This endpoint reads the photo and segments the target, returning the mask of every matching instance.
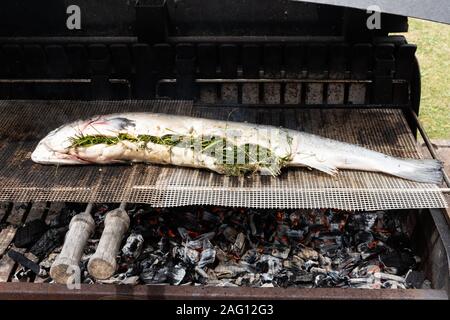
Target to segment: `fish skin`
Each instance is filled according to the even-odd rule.
[[[116,137],[123,132],[136,137],[143,134],[161,137],[165,135],[196,136],[215,136],[224,137],[235,145],[257,144],[272,151],[277,157],[289,159],[285,165],[289,167],[309,167],[331,175],[336,175],[340,169],[380,172],[418,182],[438,184],[442,181],[442,163],[435,160],[402,159],[393,157],[355,145],[334,140],[303,132],[271,126],[225,121],[152,113],[125,113],[99,116],[65,125],[51,132],[39,143],[32,155],[32,161],[42,164],[70,165],[95,163],[102,164],[128,162],[143,162],[165,164],[198,168],[203,168],[222,173],[218,167],[214,157],[187,148],[175,146],[171,147],[149,143],[150,148],[140,149],[132,142],[122,141],[115,145],[101,145],[73,148],[71,138],[82,135],[100,135]]]

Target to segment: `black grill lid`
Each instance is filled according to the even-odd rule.
[[[307,2],[321,4],[325,4],[346,7],[361,9],[366,10],[369,6],[374,5],[379,6],[382,12],[392,14],[417,18],[450,24],[450,6],[447,0],[394,0],[396,1],[388,0],[291,0],[294,1]]]
[[[136,36],[140,42],[160,43],[165,41],[167,37],[211,36],[258,37],[274,36],[293,37],[337,37],[357,33],[371,36],[374,32],[365,28],[365,12],[358,9],[349,9],[341,7],[286,0],[142,0],[45,0],[45,7],[37,0],[17,0],[0,2],[0,42],[16,42],[19,38],[42,37],[46,38],[55,37],[60,41],[67,41],[66,37],[125,37],[132,42]],[[391,32],[406,32],[406,17],[387,14],[379,34],[386,35]],[[78,5],[80,12],[80,29],[68,29],[67,20],[75,13],[67,12],[68,6]],[[349,25],[352,30],[347,30]]]

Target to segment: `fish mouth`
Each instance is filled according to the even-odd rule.
[[[45,141],[41,141],[31,155],[31,160],[36,163],[47,165],[68,165],[85,164],[89,163],[89,162],[79,158],[79,157],[65,153],[58,152],[50,148]]]

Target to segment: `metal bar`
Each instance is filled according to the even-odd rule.
[[[64,44],[69,43],[135,43],[138,41],[137,37],[113,37],[109,36],[101,37],[91,37],[87,36],[83,37],[68,36],[70,37],[0,37],[0,43],[49,43],[53,44],[62,43]]]
[[[177,37],[168,37],[167,42],[170,43],[183,43],[187,42],[194,43],[256,43],[279,42],[289,43],[308,42],[332,42],[334,43],[343,42],[346,38],[338,36],[255,36],[179,36]],[[138,37],[114,37],[108,36],[102,37],[98,36],[94,37],[77,37],[74,36],[70,37],[0,37],[0,43],[68,43],[138,43]]]
[[[423,127],[416,113],[412,110],[410,110],[411,113],[416,124],[420,134],[424,141],[430,153],[434,160],[435,159],[441,161],[432,144],[432,143]],[[443,177],[445,182],[448,187],[450,187],[450,179],[445,170],[441,170],[443,171]]]
[[[279,299],[284,300],[304,300],[308,299],[331,300],[358,300],[362,299],[379,300],[416,300],[420,299],[447,300],[448,296],[445,290],[417,289],[380,290],[360,289],[318,288],[303,289],[293,288],[253,288],[249,287],[231,288],[181,286],[140,285],[136,286],[120,285],[90,285],[82,284],[80,290],[70,290],[64,285],[53,284],[15,283],[8,283],[0,286],[0,299],[20,300],[29,299],[51,299],[55,300],[70,299],[115,299],[119,298],[130,299],[184,299],[188,298],[194,300],[219,299],[242,300],[240,299],[265,300]]]
[[[92,81],[89,79],[0,79],[0,83],[13,83],[11,84],[18,83],[89,83]]]
[[[205,103],[195,103],[196,107],[208,108],[209,107],[232,108],[249,108],[256,109],[254,108],[271,109],[283,109],[281,110],[290,109],[310,109],[314,110],[321,109],[403,109],[409,105],[395,104],[333,104],[328,105],[294,104],[247,104],[225,103],[217,103],[213,104]]]
[[[301,42],[325,42],[329,43],[332,42],[336,43],[345,41],[345,38],[341,36],[179,36],[175,37],[168,37],[168,43],[182,43],[186,42],[193,43],[256,43],[285,42],[283,43],[292,42],[296,43]]]
[[[328,188],[312,188],[304,189],[310,192],[321,192],[325,193],[330,191],[339,192],[368,192],[373,193],[386,192],[390,192],[394,193],[397,192],[406,193],[429,192],[435,192],[450,193],[450,188],[446,188],[426,189],[427,188],[419,189],[421,188],[413,189],[405,189],[381,188]],[[155,186],[143,185],[135,185],[132,189],[141,190],[148,190],[155,189]],[[228,187],[210,187],[207,189],[219,190],[223,190],[225,191],[229,189]],[[273,188],[272,191],[283,191],[283,189],[279,189]],[[236,190],[246,190],[246,188],[241,188],[237,187]],[[202,186],[200,189],[203,190]]]
[[[446,278],[449,279],[450,277],[450,221],[449,210],[430,209],[430,214],[436,227],[436,229],[443,244],[443,247],[445,251],[444,253],[446,257],[447,263],[447,273]],[[446,280],[445,285],[447,288],[447,293],[450,298],[450,283]]]
[[[90,79],[0,79],[0,83],[90,83],[93,81]],[[112,83],[129,83],[129,80],[125,79],[110,79],[108,80]]]
[[[208,84],[223,83],[339,83],[362,84],[370,84],[374,81],[370,80],[341,79],[286,79],[288,78],[272,79],[267,78],[263,79],[260,78],[256,79],[244,79],[240,78],[226,79],[219,79],[221,78],[213,79],[204,79],[200,78],[195,80],[196,83],[204,83]],[[162,79],[157,82],[159,83],[176,83],[178,79],[171,78],[173,79]],[[406,80],[394,79],[393,83],[399,84],[408,82]]]

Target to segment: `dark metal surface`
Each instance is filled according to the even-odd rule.
[[[0,286],[0,299],[22,300],[39,299],[52,299],[56,300],[69,299],[85,300],[96,299],[157,299],[161,300],[172,299],[190,299],[194,300],[221,299],[243,300],[247,299],[258,300],[303,300],[307,299],[312,300],[359,300],[363,299],[378,300],[396,300],[401,299],[422,300],[426,299],[435,300],[447,300],[449,295],[443,290],[376,290],[354,289],[326,289],[322,288],[304,289],[264,288],[223,288],[183,286],[179,287],[171,286],[146,286],[94,285],[81,285],[80,289],[69,290],[66,286],[55,284],[12,283]]]
[[[270,43],[274,42],[285,43],[306,43],[310,42],[321,43],[337,43],[341,42],[345,40],[345,38],[341,36],[252,36],[245,35],[241,36],[176,36],[168,37],[167,42],[172,43],[186,43],[184,42],[193,43]]]
[[[430,213],[434,222],[437,231],[442,242],[443,251],[444,251],[442,255],[445,257],[446,263],[446,273],[442,280],[445,282],[443,288],[446,288],[448,296],[450,297],[450,236],[450,222],[449,218],[450,210],[438,210],[430,209]]]
[[[102,36],[104,37],[96,36],[56,36],[27,37],[18,37],[4,36],[0,38],[0,43],[21,43],[60,44],[69,44],[73,43],[77,44],[84,43],[101,43],[105,44],[114,43],[135,43],[138,41],[137,37],[117,36]]]
[[[332,42],[320,37],[295,38],[300,42],[292,42],[285,37],[243,37],[241,43],[232,43],[240,37],[213,38],[219,41],[215,43],[162,43],[151,45],[144,43],[115,43],[115,38],[108,38],[109,43],[101,43],[101,38],[81,37],[86,43],[71,43],[77,38],[68,38],[66,45],[60,36],[58,44],[47,42],[39,44],[33,43],[33,38],[20,38],[14,43],[9,42],[12,38],[4,39],[6,43],[0,45],[0,99],[73,100],[127,100],[154,99],[157,82],[164,79],[177,79],[177,84],[166,84],[160,96],[165,98],[201,100],[201,83],[194,79],[205,79],[201,82],[222,82],[227,79],[244,84],[253,80],[257,82],[325,82],[333,85],[314,88],[318,99],[321,95],[317,90],[333,94],[330,104],[342,102],[350,106],[357,103],[390,105],[409,103],[413,90],[409,91],[410,73],[404,70],[413,70],[414,46],[407,44],[405,38],[396,36],[360,43],[342,42]],[[235,99],[223,98],[219,90],[209,93],[212,101],[241,102],[239,95],[249,91],[235,87]],[[310,99],[305,99],[309,85],[296,88],[297,96],[286,103],[311,104]],[[271,92],[273,98],[263,103],[284,104],[279,95],[285,91],[282,85],[277,92]],[[92,79],[90,83],[68,83],[65,79]],[[265,85],[253,91],[257,101],[266,94],[255,92],[266,90]],[[126,79],[129,83],[111,83],[109,79]],[[36,79],[49,79],[52,83],[28,81]],[[315,104],[325,104],[329,102],[315,100]],[[256,39],[267,42],[249,43]],[[99,43],[90,43],[91,39],[97,39]],[[337,88],[334,84],[344,84]],[[193,41],[197,38],[188,37]],[[181,85],[184,91],[179,91]],[[360,86],[354,83],[367,85]]]
[[[447,0],[394,0],[396,1],[388,0],[291,0],[293,1],[314,3],[348,7],[366,10],[370,6],[375,5],[379,6],[382,12],[386,13],[419,18],[422,19],[435,21],[450,24],[450,6]]]
[[[252,36],[277,35],[288,36],[307,35],[312,36],[341,35],[345,28],[345,20],[349,11],[343,8],[282,0],[207,0],[167,0],[165,6],[163,0],[111,0],[107,1],[95,0],[46,0],[44,5],[36,0],[17,0],[15,1],[3,1],[0,5],[0,36],[9,37],[86,36],[138,36],[142,41],[155,42],[169,35],[178,36],[227,35],[239,36],[243,35]],[[81,12],[81,28],[77,30],[69,30],[66,26],[66,21],[70,15],[66,12],[69,5],[78,5]],[[405,20],[394,16],[386,19],[383,32],[405,31]],[[359,18],[353,21],[363,33],[371,33],[364,29],[365,21]]]

